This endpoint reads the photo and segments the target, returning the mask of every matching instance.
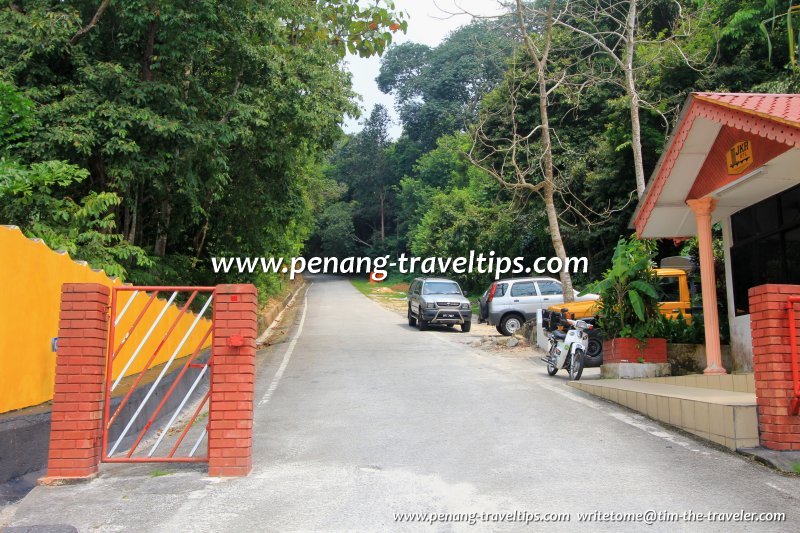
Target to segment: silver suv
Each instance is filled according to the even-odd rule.
[[[415,326],[421,331],[425,330],[429,324],[437,324],[451,326],[459,323],[462,332],[469,332],[471,327],[471,304],[457,282],[442,278],[417,278],[411,283],[408,294],[408,326]]]
[[[481,310],[479,321],[494,325],[501,334],[511,336],[527,321],[535,318],[537,309],[546,309],[551,306],[564,303],[563,289],[560,280],[548,277],[536,277],[501,280],[494,282],[484,293],[479,301]],[[600,296],[596,294],[589,294],[579,297],[578,291],[574,291],[575,301],[582,301],[597,300]]]

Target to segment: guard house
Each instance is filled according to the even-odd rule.
[[[733,373],[754,372],[761,444],[776,449],[800,449],[800,378],[797,373],[796,340],[790,337],[790,298],[800,294],[800,95],[695,93],[688,98],[676,128],[631,221],[641,238],[698,238],[708,367],[705,374],[725,374],[721,361],[712,243],[712,224],[720,223],[722,228],[733,369]]]

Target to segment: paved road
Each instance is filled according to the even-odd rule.
[[[18,506],[13,525],[71,523],[81,531],[194,531],[381,530],[473,531],[526,529],[522,524],[479,522],[472,526],[462,522],[411,525],[394,522],[393,513],[410,512],[458,513],[569,512],[570,523],[528,525],[527,530],[642,530],[643,524],[579,524],[579,511],[780,511],[790,513],[786,523],[754,525],[663,523],[647,528],[658,531],[735,530],[798,531],[800,478],[787,477],[664,428],[615,405],[595,399],[565,386],[565,373],[549,379],[536,359],[505,358],[456,343],[459,332],[411,330],[400,316],[365,298],[346,282],[323,277],[310,288],[306,309],[295,317],[295,331],[304,316],[304,325],[286,365],[290,341],[271,348],[259,372],[257,400],[268,399],[256,408],[256,467],[249,478],[223,481],[207,478],[200,468],[154,477],[152,466],[115,466],[91,483],[74,487],[37,488]]]

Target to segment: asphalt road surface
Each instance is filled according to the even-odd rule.
[[[418,331],[409,327],[404,318],[364,297],[346,281],[317,277],[294,317],[288,340],[266,350],[257,380],[254,470],[248,478],[223,480],[208,478],[202,468],[165,467],[105,465],[101,477],[84,485],[36,488],[19,505],[11,519],[12,526],[66,524],[83,531],[227,531],[356,530],[490,531],[504,530],[800,531],[800,478],[783,475],[659,425],[628,410],[566,387],[566,372],[550,379],[535,353],[529,358],[506,358],[457,342],[458,330]],[[757,523],[668,521],[648,526],[642,522],[580,522],[579,512],[642,513],[648,511],[677,513],[736,512],[786,512],[785,522]],[[456,521],[399,522],[397,513],[453,513]],[[552,523],[523,522],[534,514],[567,513],[570,521]],[[524,521],[496,521],[506,512]]]

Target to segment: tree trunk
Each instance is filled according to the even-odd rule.
[[[562,260],[562,267],[559,275],[562,283],[564,303],[574,302],[573,286],[570,274],[566,267],[567,253],[562,239],[557,211],[555,207],[554,196],[555,191],[552,146],[549,124],[547,82],[545,73],[546,63],[540,62],[538,67],[539,105],[541,124],[545,178],[545,182],[542,192],[542,196],[544,200],[548,221],[549,232],[555,253]]]
[[[157,20],[155,17],[149,24],[144,56],[143,57],[141,75],[141,79],[148,82],[152,80],[153,77],[151,67],[152,58],[154,51],[154,47],[156,36],[157,24]],[[157,18],[157,12],[153,14]]]
[[[126,239],[130,244],[135,245],[137,228],[138,214],[139,193],[139,189],[137,184],[134,199],[133,207],[130,211],[129,222],[129,226],[127,230]]]
[[[384,242],[385,238],[385,198],[386,196],[385,191],[380,194],[380,208],[381,230],[381,242]]]
[[[630,100],[630,109],[632,133],[632,145],[637,192],[639,199],[644,195],[646,180],[644,174],[641,136],[640,113],[640,99],[636,88],[634,67],[635,45],[635,34],[637,15],[637,0],[630,0],[625,25],[625,34],[626,38],[624,64],[626,91]]]
[[[161,204],[161,215],[158,227],[158,232],[154,248],[154,254],[159,257],[164,257],[166,254],[166,249],[168,233],[167,231],[169,227],[172,207],[168,200],[163,200]]]

